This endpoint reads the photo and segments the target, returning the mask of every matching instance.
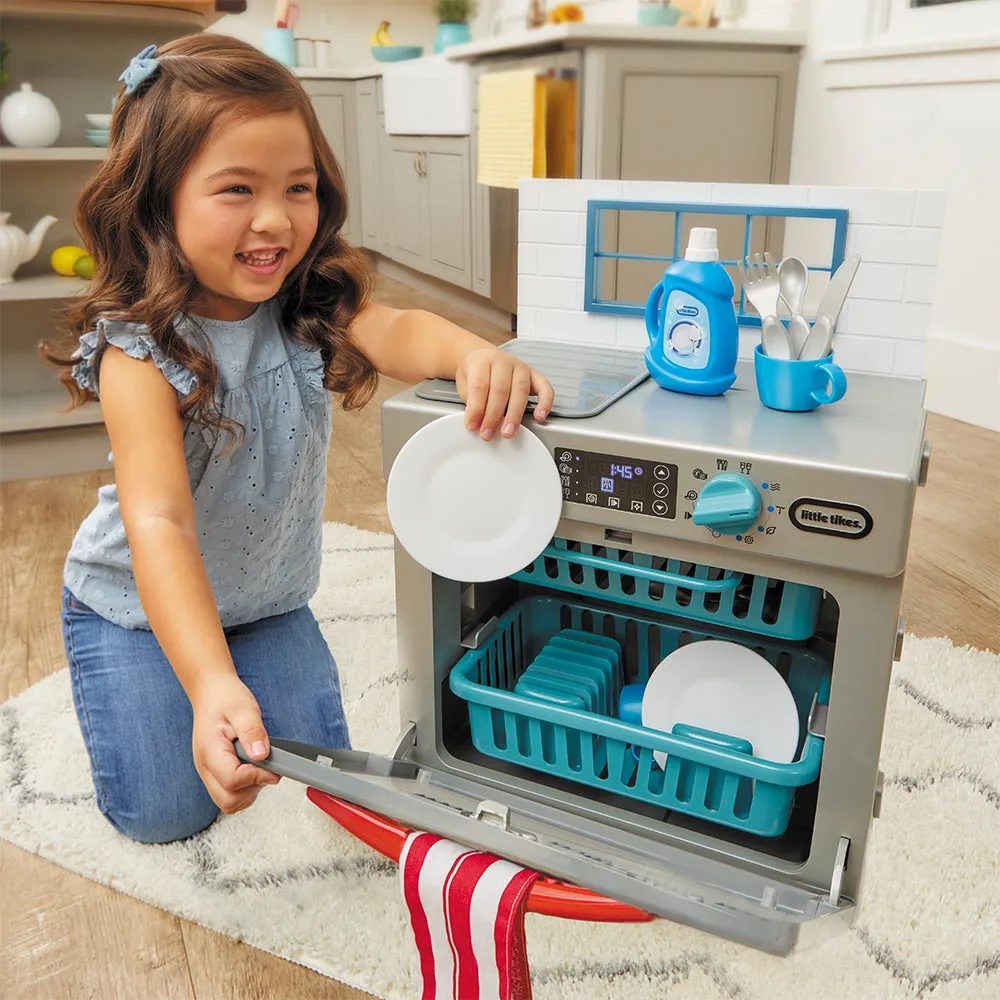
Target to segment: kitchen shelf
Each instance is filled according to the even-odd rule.
[[[13,279],[14,281],[0,285],[0,302],[17,301],[27,301],[66,298],[81,294],[88,286],[88,282],[76,277],[67,277],[53,274]]]
[[[103,416],[99,403],[93,403],[68,411],[63,411],[69,400],[69,394],[61,386],[56,390],[49,390],[32,393],[14,394],[5,393],[0,404],[0,434],[99,424],[103,423]]]
[[[112,20],[118,25],[127,24],[145,26],[186,26],[203,29],[218,20],[224,15],[215,11],[213,4],[191,0],[138,0],[134,2],[119,0],[0,0],[0,16],[6,19],[58,19],[63,23],[71,21],[78,22]]]
[[[0,147],[0,162],[81,161],[99,161],[106,158],[108,151],[107,147],[94,147],[90,146],[72,147],[6,147]]]

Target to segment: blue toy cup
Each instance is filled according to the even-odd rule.
[[[755,348],[754,358],[756,382],[759,396],[764,405],[775,410],[797,412],[811,411],[822,405],[836,402],[845,395],[847,388],[847,379],[842,369],[834,363],[832,353],[819,360],[789,360],[771,357],[763,353],[759,343]]]
[[[618,708],[618,716],[621,721],[637,726],[642,726],[642,704],[646,682],[627,684],[622,687],[619,697]],[[635,761],[639,761],[639,748],[633,745],[630,750]]]
[[[294,34],[292,28],[281,28],[273,27],[265,29],[263,35],[262,50],[269,56],[288,67],[293,68],[297,65],[296,58]]]
[[[618,715],[622,721],[635,725],[642,725],[642,702],[645,689],[645,682],[623,685],[619,696]]]

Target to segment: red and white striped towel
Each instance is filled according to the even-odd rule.
[[[528,891],[539,874],[489,854],[475,851],[435,835],[420,832],[409,834],[400,857],[401,885],[419,955],[423,988],[420,1000],[531,1000],[531,989],[524,937],[524,905]]]

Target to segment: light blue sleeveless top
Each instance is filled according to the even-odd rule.
[[[195,507],[199,545],[224,628],[295,610],[311,599],[319,582],[327,458],[332,410],[331,394],[322,387],[323,367],[320,351],[291,340],[282,327],[279,304],[273,300],[260,305],[251,317],[236,323],[181,316],[175,328],[201,350],[214,356],[218,377],[215,402],[220,413],[245,427],[244,441],[223,454],[231,436],[190,423],[184,430],[184,448]],[[127,628],[150,628],[137,592],[115,484],[98,490],[98,504],[77,531],[66,562],[63,582],[73,595],[104,617]],[[80,386],[97,391],[98,363],[108,343],[138,359],[151,358],[180,396],[190,392],[197,380],[185,367],[163,355],[143,324],[99,319],[97,329],[83,336],[74,375]]]

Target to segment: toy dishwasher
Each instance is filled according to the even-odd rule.
[[[901,646],[900,600],[915,492],[925,475],[929,452],[924,440],[923,382],[855,374],[849,395],[829,414],[779,414],[762,407],[752,389],[752,370],[742,364],[737,383],[724,397],[705,399],[668,393],[647,380],[587,419],[559,419],[532,427],[563,474],[563,509],[556,535],[536,561],[508,578],[485,584],[446,580],[423,569],[397,544],[395,560],[401,712],[400,734],[389,756],[320,750],[277,740],[268,766],[312,785],[309,796],[343,820],[344,808],[386,824],[431,831],[543,872],[550,895],[567,882],[562,908],[542,903],[537,908],[566,915],[607,915],[632,920],[640,912],[667,917],[778,954],[852,921],[869,833],[881,799],[879,757],[891,668]],[[793,695],[801,732],[793,761],[781,764],[753,757],[744,741],[682,727],[664,733],[618,717],[612,703],[620,685],[642,683],[669,651],[711,638],[752,648],[776,668]],[[540,701],[526,692],[525,670],[544,653],[581,662],[609,657],[621,667],[617,682],[590,675],[588,703]],[[387,402],[382,412],[385,470],[408,438],[432,419],[456,411],[450,402],[424,398],[411,388]],[[643,469],[625,503],[589,485],[609,463]]]

